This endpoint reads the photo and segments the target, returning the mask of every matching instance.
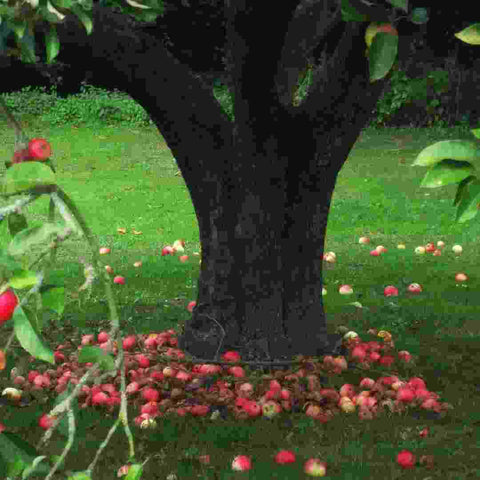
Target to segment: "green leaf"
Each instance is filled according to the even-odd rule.
[[[6,195],[11,194],[15,194],[38,186],[51,185],[56,185],[57,181],[54,173],[49,167],[40,162],[26,162],[13,165],[5,174],[0,184],[1,188],[1,193]]]
[[[46,456],[37,456],[33,461],[24,471],[22,475],[22,479],[24,480],[28,478],[28,476],[32,474],[37,468],[37,467],[43,460],[47,458]]]
[[[33,287],[38,281],[36,272],[27,270],[20,269],[15,271],[12,277],[9,278],[9,284],[15,289],[24,289]]]
[[[388,0],[388,2],[396,8],[403,10],[404,12],[408,12],[408,0]]]
[[[15,477],[21,473],[27,465],[27,464],[23,458],[18,454],[16,454],[13,463],[11,460],[8,464],[8,473],[9,477]]]
[[[17,44],[21,50],[21,58],[23,62],[32,64],[36,63],[35,48],[35,38],[32,32],[27,29],[23,34],[22,38],[17,38]]]
[[[462,197],[463,191],[466,187],[466,185],[475,179],[477,178],[473,175],[468,177],[461,181],[457,190],[453,205],[457,205]]]
[[[457,38],[466,43],[473,45],[480,45],[480,23],[476,23],[466,28],[460,32],[454,34]]]
[[[11,19],[9,23],[14,32],[17,39],[22,39],[26,30],[27,25],[27,21],[25,20],[15,20]]]
[[[39,247],[42,252],[48,243],[58,236],[58,234],[63,233],[64,228],[59,221],[58,223],[46,223],[42,225],[29,228],[21,231],[13,238],[8,247],[8,252],[11,256],[16,257],[21,256],[27,253],[31,254],[33,249]]]
[[[14,212],[7,215],[8,228],[9,234],[13,237],[19,232],[27,228],[28,228],[26,217],[24,215]]]
[[[471,131],[472,133],[475,137],[480,139],[480,129],[472,129]]]
[[[426,174],[420,186],[426,188],[436,188],[451,184],[456,184],[469,177],[475,172],[475,169],[470,162],[446,159],[434,165]]]
[[[5,469],[1,467],[7,464],[9,475],[19,475],[23,469],[31,460],[31,458],[27,451],[31,451],[33,447],[22,440],[16,435],[10,432],[3,432],[0,434],[0,472],[4,473]],[[26,444],[26,448],[22,447]]]
[[[427,147],[421,151],[412,165],[413,166],[430,166],[445,159],[450,159],[462,161],[480,159],[480,144],[475,142],[460,140],[444,140],[446,141],[441,141]]]
[[[100,368],[106,371],[110,371],[115,370],[115,364],[114,359],[112,354],[104,352],[100,347],[92,346],[83,346],[78,356],[78,363],[89,363],[87,362],[95,363],[99,363]]]
[[[72,5],[71,9],[70,9],[80,20],[84,26],[88,35],[90,35],[92,31],[93,27],[92,19],[91,14],[89,14],[79,6],[77,5]]]
[[[45,346],[21,307],[18,306],[14,311],[13,317],[15,334],[22,347],[34,357],[38,359],[43,360],[53,365],[55,364],[53,352],[49,348]]]
[[[397,56],[398,48],[398,36],[383,32],[379,32],[374,37],[371,45],[369,49],[370,82],[372,83],[385,77],[391,69]]]
[[[410,21],[415,24],[422,24],[427,23],[429,18],[427,9],[423,7],[417,7],[412,10],[410,18]]]
[[[128,472],[127,477],[126,475],[125,480],[139,480],[141,477],[143,470],[143,468],[141,464],[132,464],[129,469]]]
[[[42,294],[42,303],[43,307],[55,311],[58,315],[62,315],[65,307],[65,287],[56,287],[49,290]]]
[[[480,182],[478,179],[474,179],[465,186],[462,191],[459,204],[457,210],[456,221],[459,223],[464,223],[469,220],[475,217],[478,212],[480,208]]]
[[[52,3],[55,6],[66,9],[71,9],[72,4],[72,0],[53,0]]]
[[[91,476],[88,473],[84,472],[76,472],[69,476],[67,480],[92,480]]]
[[[342,20],[346,22],[352,21],[363,22],[368,21],[368,15],[358,13],[356,9],[349,3],[349,0],[342,0],[341,12],[342,16]]]
[[[50,28],[48,34],[46,34],[46,42],[47,60],[47,64],[52,63],[54,59],[58,56],[60,45],[57,34],[55,25],[50,24]]]

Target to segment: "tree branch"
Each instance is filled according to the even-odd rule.
[[[281,104],[285,106],[291,106],[293,102],[293,89],[297,82],[299,74],[305,67],[308,59],[312,54],[314,49],[325,42],[331,33],[333,28],[341,22],[341,2],[337,0],[320,1],[316,0],[303,0],[295,11],[294,18],[289,22],[287,34],[284,43],[276,77],[276,84]]]

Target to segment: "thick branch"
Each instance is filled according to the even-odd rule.
[[[307,60],[312,54],[314,49],[320,44],[325,43],[333,28],[341,22],[341,2],[337,0],[329,0],[320,2],[315,0],[304,0],[297,8],[293,19],[289,22],[288,30],[283,47],[281,59],[278,65],[278,70],[276,78],[277,89],[282,105],[287,106],[292,105],[293,97],[293,88],[297,82],[300,71],[304,69]]]

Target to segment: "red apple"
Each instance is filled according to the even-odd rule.
[[[34,159],[42,161],[48,159],[51,155],[51,148],[49,144],[45,139],[39,138],[31,139],[28,145],[29,156]]]
[[[12,318],[15,309],[18,304],[18,299],[12,289],[7,289],[0,297],[0,325],[1,325]]]

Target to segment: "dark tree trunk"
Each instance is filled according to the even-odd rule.
[[[329,208],[337,176],[359,134],[369,118],[383,87],[383,81],[370,85],[363,36],[366,23],[342,23],[338,1],[312,2],[307,8],[295,10],[296,2],[279,2],[272,17],[271,5],[254,0],[249,9],[228,7],[228,68],[235,87],[235,123],[230,123],[211,93],[203,89],[186,66],[175,60],[155,38],[129,30],[123,17],[104,8],[95,8],[93,33],[88,38],[76,18],[58,27],[61,47],[60,59],[75,58],[93,73],[91,84],[125,91],[145,108],[161,132],[178,163],[190,193],[199,224],[202,258],[197,305],[180,341],[180,347],[195,357],[214,360],[225,350],[234,349],[240,352],[244,360],[287,360],[296,355],[321,355],[338,346],[339,336],[329,338],[322,301],[322,259]],[[308,59],[319,46],[324,46],[315,83],[303,105],[292,107],[291,89]]]

